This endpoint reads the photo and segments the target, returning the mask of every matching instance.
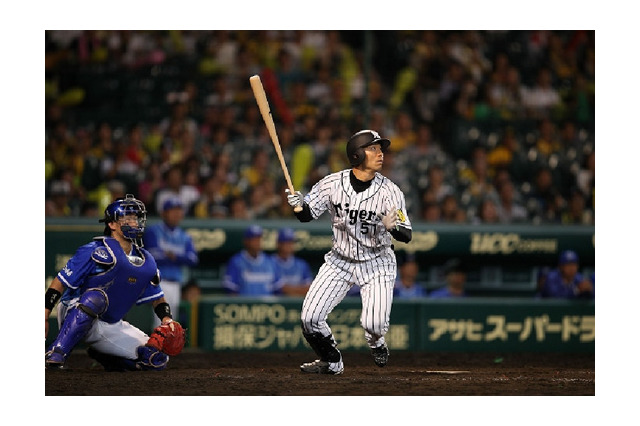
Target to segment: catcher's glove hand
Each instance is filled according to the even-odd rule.
[[[173,356],[178,355],[182,350],[185,344],[186,338],[186,331],[178,321],[172,321],[171,322],[165,323],[155,328],[151,334],[146,345],[154,348],[168,355]]]

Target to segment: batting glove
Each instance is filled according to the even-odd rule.
[[[397,210],[395,207],[386,215],[381,217],[382,222],[386,229],[388,230],[397,229],[397,225],[398,219]]]
[[[294,192],[296,193],[291,194],[289,189],[285,189],[285,193],[287,194],[287,200],[289,205],[293,207],[302,207],[303,203],[303,194],[299,191]]]

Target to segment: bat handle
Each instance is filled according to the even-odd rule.
[[[290,193],[291,194],[295,194],[295,192],[292,184],[288,175],[288,173],[285,173],[286,177],[285,175],[287,181]],[[294,212],[298,213],[302,211],[303,210],[302,206],[295,206],[294,208]]]

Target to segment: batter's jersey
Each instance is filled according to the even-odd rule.
[[[354,190],[350,182],[350,169],[328,175],[315,184],[304,200],[309,206],[312,217],[316,219],[328,210],[332,217],[333,241],[332,250],[341,257],[357,261],[365,261],[374,259],[391,247],[392,241],[390,233],[385,230],[381,217],[387,214],[394,208],[398,210],[398,224],[411,230],[411,223],[407,214],[404,195],[397,185],[379,173],[376,173],[369,188],[359,193]]]
[[[177,282],[181,283],[185,283],[184,267],[194,266],[198,264],[198,256],[191,237],[186,231],[179,227],[172,229],[167,226],[163,221],[147,228],[143,238],[145,247],[153,256],[164,280]],[[166,255],[167,251],[172,253],[176,256],[173,260]]]
[[[228,263],[225,271],[224,286],[229,292],[240,295],[247,296],[258,296],[273,295],[280,291],[282,284],[276,267],[270,256],[262,252],[255,258],[251,257],[244,249],[231,258]]]
[[[271,256],[281,280],[282,285],[302,286],[310,284],[313,278],[311,272],[309,264],[304,260],[295,256],[291,256],[287,259],[283,259],[276,254],[272,254]]]
[[[104,291],[108,298],[108,306],[105,312],[100,316],[101,320],[110,323],[118,322],[136,304],[147,303],[163,296],[163,292],[159,286],[160,276],[155,261],[148,251],[135,245],[130,255],[126,254],[116,239],[108,237],[96,237],[92,242],[80,247],[57,276],[67,289],[63,294],[61,302],[68,305],[89,289],[98,288]]]

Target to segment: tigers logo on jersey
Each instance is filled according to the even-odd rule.
[[[343,210],[341,203],[337,203],[339,204],[334,204],[335,211],[337,217],[342,217],[341,212],[345,211],[344,212],[346,218],[348,218],[351,225],[355,224],[358,219],[361,221],[372,221],[376,214],[374,211],[370,211],[354,209],[349,209],[349,205],[347,202]]]
[[[406,218],[402,210],[398,209],[397,211],[398,221],[401,222],[405,222]]]

